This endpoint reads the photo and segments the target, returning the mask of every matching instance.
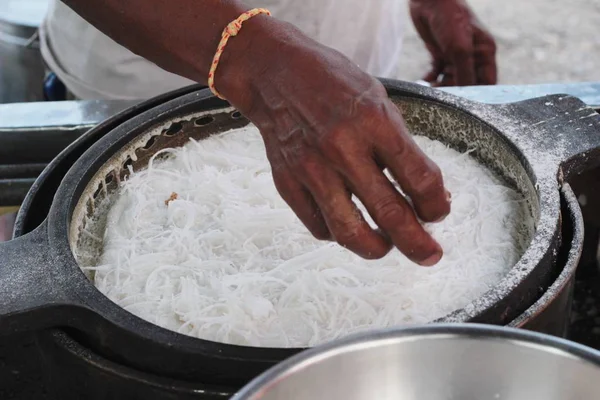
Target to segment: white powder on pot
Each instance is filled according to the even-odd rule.
[[[432,268],[419,267],[395,249],[382,260],[366,261],[335,244],[314,239],[280,197],[275,189],[262,140],[256,127],[249,127],[197,142],[192,140],[182,148],[163,150],[172,156],[162,161],[151,161],[147,169],[133,174],[121,186],[109,211],[102,255],[97,265],[82,268],[92,272],[95,285],[109,298],[130,312],[152,323],[187,335],[219,342],[264,347],[299,347],[312,346],[362,330],[396,325],[428,323],[466,305],[495,285],[519,259],[529,239],[520,233],[529,219],[523,198],[467,154],[461,154],[439,142],[416,136],[417,143],[442,169],[447,187],[453,194],[452,212],[442,223],[427,225],[427,229],[441,244],[445,253],[440,263]]]

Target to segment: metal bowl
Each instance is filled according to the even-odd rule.
[[[391,330],[367,333],[306,351],[272,368],[241,390],[232,400],[304,400],[327,399],[362,400],[411,399],[466,400],[551,400],[600,399],[600,352],[560,339],[526,331],[472,324],[460,325],[445,325],[441,324],[409,329]]]

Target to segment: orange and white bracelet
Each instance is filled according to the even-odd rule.
[[[216,71],[221,57],[230,38],[237,35],[241,29],[244,22],[253,17],[260,14],[265,14],[270,16],[271,14],[269,10],[262,8],[256,8],[243,13],[237,18],[226,26],[222,33],[221,38],[212,62],[208,77],[208,86],[214,95],[219,98],[224,99],[216,89],[214,80]]]

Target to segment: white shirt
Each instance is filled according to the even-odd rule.
[[[82,99],[144,99],[194,83],[189,80],[165,71],[121,46],[95,28],[58,0],[52,0],[48,14],[40,30],[42,55],[51,70],[56,73],[74,95]],[[251,7],[266,7],[278,18],[294,24],[310,37],[343,53],[371,75],[394,78],[397,72],[401,48],[401,42],[407,6],[404,0],[247,0],[243,3]]]

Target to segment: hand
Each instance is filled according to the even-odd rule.
[[[410,0],[410,11],[415,27],[433,58],[432,69],[423,79],[435,86],[492,85],[497,83],[496,50],[496,45],[490,33],[483,28],[464,0]]]
[[[223,69],[216,74],[216,85],[223,95],[259,128],[264,139],[276,186],[282,197],[316,238],[334,240],[362,257],[370,259],[383,257],[394,245],[413,261],[426,266],[434,265],[442,256],[442,248],[423,228],[419,220],[431,222],[443,219],[450,211],[449,193],[445,191],[440,169],[423,154],[409,135],[398,109],[389,99],[383,86],[340,54],[311,40],[289,25],[256,17],[257,22],[245,26],[243,32],[231,44],[245,35],[248,42],[238,41],[235,46],[225,51]],[[353,194],[360,199],[380,229],[372,230],[350,198]],[[414,210],[382,172],[383,167],[388,168],[414,204]],[[269,25],[269,32],[265,34],[257,27],[262,24]]]

